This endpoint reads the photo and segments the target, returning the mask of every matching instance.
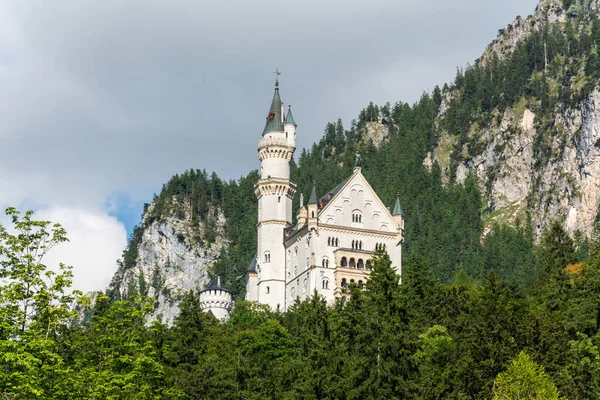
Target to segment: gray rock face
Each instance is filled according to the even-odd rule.
[[[132,292],[143,294],[155,299],[155,309],[148,321],[160,320],[170,326],[179,312],[179,302],[184,294],[190,290],[197,292],[209,285],[209,273],[215,261],[220,255],[226,243],[224,239],[224,230],[225,218],[221,213],[217,213],[216,222],[216,240],[210,246],[197,238],[202,236],[203,224],[194,227],[188,221],[184,221],[174,218],[168,218],[150,223],[143,231],[142,240],[139,246],[135,267],[127,269],[119,268],[110,285],[108,290],[116,291],[123,297]],[[143,219],[147,218],[147,212]]]
[[[499,59],[503,59],[514,51],[519,43],[529,36],[531,33],[539,31],[547,23],[553,24],[566,22],[569,16],[573,15],[582,16],[582,14],[598,13],[600,10],[600,0],[584,0],[573,5],[569,9],[565,9],[562,0],[542,0],[537,7],[534,14],[526,18],[518,17],[504,29],[500,30],[497,38],[490,45],[480,59],[481,63],[486,64],[491,58],[493,54],[497,55]]]
[[[513,224],[518,216],[524,221],[527,206],[531,213],[538,238],[550,222],[557,218],[563,220],[565,227],[571,234],[578,230],[590,235],[598,210],[600,195],[600,91],[595,90],[580,109],[569,109],[556,115],[556,126],[564,126],[563,134],[552,137],[553,158],[544,166],[536,166],[533,147],[533,141],[536,134],[535,114],[527,108],[522,111],[506,110],[500,123],[480,132],[482,141],[488,144],[483,153],[472,160],[469,164],[461,163],[457,170],[457,180],[464,181],[469,170],[474,170],[482,183],[482,190],[488,198],[488,206],[494,210],[492,220]]]
[[[492,211],[485,221],[488,226],[493,222],[514,224],[518,218],[524,222],[528,212],[531,217],[534,229],[538,239],[549,223],[556,219],[562,220],[569,234],[579,230],[589,235],[592,231],[599,204],[600,186],[600,93],[597,87],[585,102],[570,109],[561,104],[556,108],[553,132],[543,135],[544,146],[552,151],[548,159],[540,160],[533,149],[537,133],[537,118],[525,99],[505,111],[503,115],[495,115],[485,128],[473,127],[469,133],[469,145],[484,146],[480,154],[456,166],[456,179],[462,183],[471,171],[479,177],[482,190]],[[588,15],[600,13],[600,0],[582,0],[565,9],[562,0],[541,0],[534,14],[526,19],[518,16],[507,28],[501,30],[497,38],[486,50],[478,62],[485,65],[496,55],[501,60],[512,54],[519,44],[533,33],[539,31],[549,24],[561,24],[569,21],[587,21]],[[438,162],[444,174],[442,182],[447,182],[451,166],[450,156],[453,151],[460,151],[454,148],[455,137],[444,131],[440,135],[437,147],[424,159],[424,165],[429,168],[433,162]],[[444,119],[450,100],[459,92],[447,92],[443,98],[438,117]],[[461,152],[468,154],[468,146]]]

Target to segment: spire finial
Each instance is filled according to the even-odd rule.
[[[362,165],[362,158],[359,152],[356,152],[355,159],[355,167],[361,167]]]
[[[275,86],[277,89],[279,85],[278,81],[278,78],[282,73],[278,71],[278,68],[276,68],[276,71],[272,72],[276,75],[276,79]]]

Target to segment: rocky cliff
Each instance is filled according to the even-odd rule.
[[[531,54],[537,46],[545,59],[532,73],[531,77],[519,90],[524,92],[517,101],[509,106],[499,107],[488,113],[481,113],[474,118],[465,139],[459,140],[461,135],[443,128],[446,115],[452,101],[464,97],[464,90],[454,89],[444,94],[438,117],[438,125],[441,131],[436,149],[423,161],[429,169],[435,161],[441,166],[446,183],[452,178],[461,183],[471,171],[478,176],[481,189],[487,201],[485,221],[514,224],[519,218],[521,222],[529,220],[538,238],[551,220],[560,219],[572,235],[578,230],[588,235],[592,233],[598,212],[600,190],[600,81],[586,73],[586,66],[599,43],[591,43],[591,54],[572,56],[557,55],[549,62],[548,45],[541,33],[535,40],[545,43],[528,43],[526,52]],[[593,42],[592,19],[598,19],[600,11],[600,0],[569,1],[543,0],[537,7],[535,14],[526,19],[519,17],[505,29],[501,30],[499,36],[487,49],[476,65],[490,74],[494,72],[489,66],[493,61],[497,65],[512,56],[519,46],[537,32],[543,31],[565,36],[565,52],[573,53],[569,46],[578,40],[582,43],[589,36]],[[543,95],[528,89],[539,84],[549,87]],[[582,97],[575,101],[566,101],[577,96]],[[540,99],[545,96],[556,100]],[[544,107],[551,109],[543,112]]]
[[[210,244],[206,239],[207,223],[192,223],[189,214],[184,214],[183,218],[179,218],[174,215],[152,220],[151,216],[155,203],[144,212],[140,236],[137,240],[137,255],[133,264],[128,266],[121,264],[109,287],[109,291],[116,297],[124,297],[131,293],[139,293],[155,299],[154,311],[149,320],[160,320],[170,325],[179,312],[178,304],[183,295],[190,290],[197,292],[209,284],[211,270],[226,244],[224,237],[225,218],[219,210],[213,210],[213,219],[211,229],[215,229],[214,240]]]

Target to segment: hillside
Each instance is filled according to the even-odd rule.
[[[398,192],[407,216],[405,254],[422,253],[438,278],[451,283],[459,273],[477,279],[493,269],[510,282],[528,286],[539,267],[534,256],[536,243],[553,220],[559,220],[576,240],[578,250],[584,255],[597,218],[600,178],[600,94],[597,87],[600,79],[598,0],[581,2],[543,0],[531,17],[517,19],[500,33],[477,62],[458,72],[455,81],[424,95],[413,106],[402,102],[380,106],[370,103],[346,129],[340,121],[326,125],[322,140],[300,153],[297,163],[292,163],[292,178],[298,185],[298,192],[308,196],[311,182],[316,181],[318,193],[331,189],[350,174],[358,150],[364,161],[363,171],[382,200],[390,205]],[[205,172],[191,171],[173,178],[146,209],[140,226],[135,231],[121,266],[110,287],[113,295],[137,292],[152,294],[157,300],[157,313],[172,316],[177,312],[177,301],[185,290],[203,287],[211,274],[220,274],[235,294],[243,294],[243,275],[255,252],[256,201],[253,194],[256,171],[237,182],[222,182],[215,173],[209,179]],[[184,261],[175,261],[180,277],[171,279],[175,256]],[[151,281],[172,282],[171,286],[155,288]],[[173,305],[165,308],[165,301],[171,301]]]
[[[438,143],[425,160],[426,166],[437,160],[447,180],[463,181],[470,172],[477,174],[480,188],[486,200],[485,223],[489,226],[494,221],[514,225],[518,219],[529,222],[537,239],[554,219],[560,220],[571,235],[592,233],[597,218],[600,195],[600,91],[600,61],[597,54],[600,41],[599,1],[567,1],[545,0],[538,5],[535,13],[526,19],[520,17],[504,29],[476,63],[459,72],[454,83],[444,88],[442,105],[436,119],[439,136]]]

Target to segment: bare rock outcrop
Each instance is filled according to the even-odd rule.
[[[183,295],[190,290],[197,292],[209,284],[211,268],[227,244],[224,238],[225,217],[219,212],[215,210],[216,240],[209,244],[201,238],[206,224],[192,225],[189,221],[171,217],[164,218],[145,224],[134,267],[127,268],[121,266],[113,278],[109,288],[117,297],[124,297],[131,293],[139,293],[155,299],[153,314],[149,317],[149,321],[160,320],[170,326],[179,312],[179,303]],[[145,222],[150,211],[144,215]]]

